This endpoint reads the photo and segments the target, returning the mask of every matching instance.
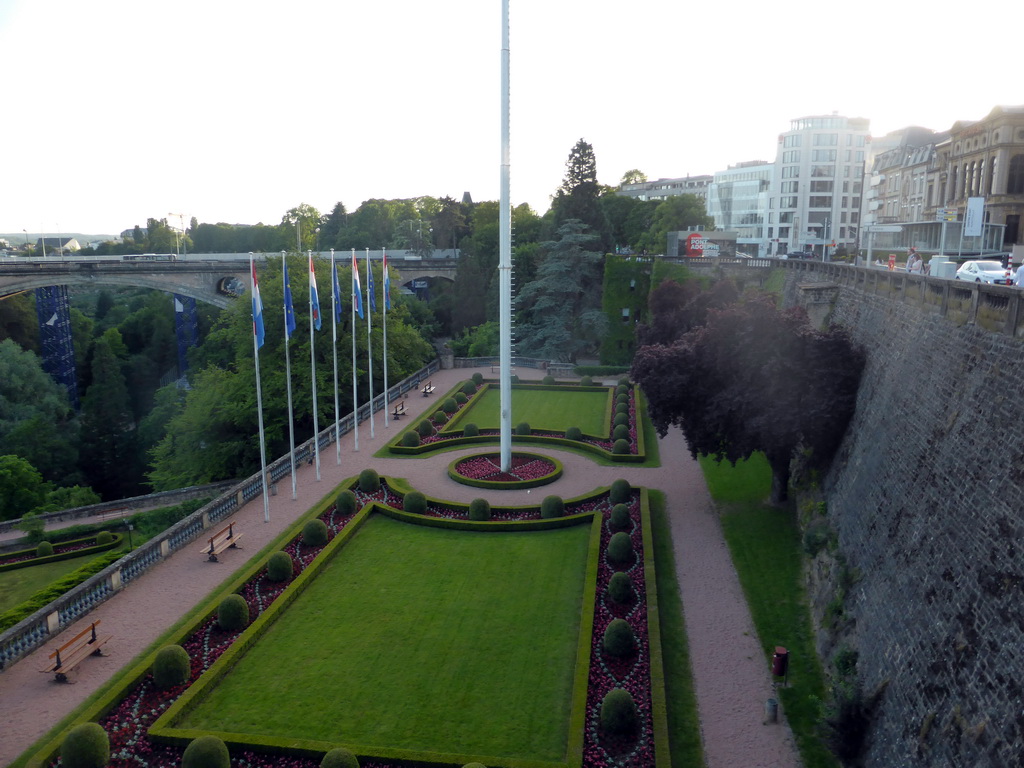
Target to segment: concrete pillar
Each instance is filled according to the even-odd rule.
[[[58,610],[47,615],[47,627],[48,631],[51,635],[56,633],[59,629],[60,625],[59,614]]]
[[[123,584],[120,570],[118,570],[113,572],[110,576],[110,585],[113,591],[117,591],[122,588]]]
[[[169,540],[165,538],[160,543],[160,553],[162,558],[168,557],[170,553],[170,547]]]

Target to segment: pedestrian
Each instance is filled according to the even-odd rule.
[[[923,260],[920,255],[915,252],[912,252],[908,263],[907,271],[911,274],[916,274],[920,275],[922,273],[923,265]]]
[[[1024,263],[1018,266],[1013,282],[1017,287],[1024,287]]]
[[[908,273],[912,272],[911,266],[915,256],[916,256],[916,247],[911,247],[908,253],[908,257],[905,268]]]

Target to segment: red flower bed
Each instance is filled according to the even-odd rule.
[[[504,482],[517,482],[534,480],[551,474],[556,471],[556,464],[547,458],[532,456],[511,456],[510,471],[502,472],[500,454],[492,453],[467,457],[455,465],[454,471],[468,479]]]

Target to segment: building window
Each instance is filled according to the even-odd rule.
[[[1016,195],[1024,194],[1024,155],[1017,154],[1011,159],[1009,164],[1008,173],[1007,194]]]
[[[812,151],[812,162],[835,162],[837,158],[837,151],[833,149],[827,149],[825,150],[817,149]]]
[[[784,196],[780,198],[779,203],[779,208],[796,208],[798,205],[798,197],[794,195],[792,196]]]
[[[792,147],[800,147],[802,142],[802,135],[791,135],[784,137],[783,146],[787,148]]]
[[[622,320],[625,324],[629,322],[630,314],[630,308],[622,308]]]
[[[782,178],[786,179],[790,179],[799,176],[799,166],[784,166],[782,172]]]
[[[832,208],[832,196],[811,196],[809,199],[809,208]]]
[[[834,176],[835,172],[834,166],[828,165],[815,165],[811,167],[811,173],[812,177],[826,178],[830,178]]]
[[[794,194],[798,193],[799,189],[799,181],[787,181],[782,183],[781,188],[781,192],[784,194]]]
[[[800,163],[800,150],[789,150],[783,152],[783,157],[782,159],[783,163]]]
[[[827,134],[815,134],[813,142],[815,146],[836,146],[838,143],[838,134],[832,133]]]
[[[812,194],[817,193],[826,193],[830,194],[833,192],[834,182],[821,180],[814,180],[810,182],[810,191]]]
[[[636,280],[631,278],[630,283],[630,290],[635,292],[636,288]]]

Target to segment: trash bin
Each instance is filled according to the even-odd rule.
[[[770,698],[765,701],[765,723],[776,723],[778,720],[778,707],[776,699]]]
[[[772,662],[772,675],[778,677],[785,677],[788,670],[788,651],[785,647],[777,646],[773,655]]]

